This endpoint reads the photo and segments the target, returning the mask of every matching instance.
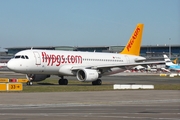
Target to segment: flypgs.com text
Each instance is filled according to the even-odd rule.
[[[74,64],[82,64],[82,56],[78,55],[70,55],[64,56],[66,55],[61,55],[47,54],[46,52],[42,52],[42,61],[43,63],[47,63],[48,66],[54,66],[52,65],[60,66],[62,64],[67,64],[65,63]]]

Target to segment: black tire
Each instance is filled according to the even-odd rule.
[[[25,83],[27,84],[26,85],[30,86],[29,85],[29,81]]]
[[[63,79],[59,79],[58,83],[60,84],[58,85],[63,85]]]
[[[102,85],[102,83],[101,79],[97,79],[97,80],[92,82],[92,85]]]
[[[66,79],[63,80],[64,85],[68,85],[68,80]]]
[[[97,85],[102,85],[102,80],[101,79],[97,79]]]
[[[33,85],[33,83],[29,81],[26,83],[26,85],[31,86]]]
[[[59,79],[58,83],[60,84],[58,85],[68,85],[68,80],[66,79]]]
[[[94,82],[93,80],[92,85],[96,85],[97,84],[95,80]]]

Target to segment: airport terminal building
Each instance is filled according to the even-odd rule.
[[[124,46],[88,46],[84,47],[72,46],[47,46],[43,47],[18,47],[4,48],[8,50],[0,53],[0,62],[6,62],[16,54],[17,52],[28,49],[37,49],[54,50],[58,50],[75,51],[80,51],[97,52],[105,52],[116,53],[121,52],[124,48]],[[169,46],[165,45],[143,45],[145,46],[141,46],[141,49],[140,54],[148,59],[163,59],[163,54],[167,54],[172,59],[178,58],[180,62],[180,45],[173,45]]]

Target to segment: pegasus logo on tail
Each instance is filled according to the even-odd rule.
[[[139,23],[135,29],[127,44],[124,49],[121,53],[122,54],[134,55],[139,56],[140,52],[141,43],[142,39],[143,27],[144,25]]]
[[[133,35],[130,40],[126,48],[127,48],[128,52],[130,50],[132,45],[133,45],[134,41],[134,39],[135,41],[139,33],[140,29],[139,27],[137,28],[135,29],[137,30],[135,30]]]

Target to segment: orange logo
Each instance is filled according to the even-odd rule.
[[[138,34],[139,34],[140,28],[137,27],[134,33],[129,42],[127,46],[127,50],[129,51],[134,43],[136,38],[137,38]]]

